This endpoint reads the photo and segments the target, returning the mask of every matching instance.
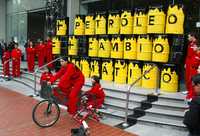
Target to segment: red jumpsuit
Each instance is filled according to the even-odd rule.
[[[48,72],[44,72],[44,74],[43,72],[40,79],[40,83],[41,85],[43,81],[49,81],[52,76],[53,76],[52,73]]]
[[[38,44],[36,47],[36,51],[38,58],[38,66],[40,67],[44,65],[45,57],[46,53],[45,52],[45,45],[43,44]]]
[[[197,70],[199,65],[200,65],[200,52],[197,53],[197,52],[191,57],[190,61],[190,65],[189,68],[190,74],[188,78],[189,78],[187,82],[188,88],[188,93],[186,97],[187,99],[194,98],[192,97],[196,96],[196,94],[193,89],[192,82],[192,77],[197,74]]]
[[[105,94],[102,88],[101,89],[101,85],[99,83],[95,83],[95,84],[90,90],[85,93],[88,94],[89,94],[88,99],[88,104],[94,106],[92,107],[100,108],[104,102],[105,96]]]
[[[15,77],[19,77],[20,75],[20,65],[22,53],[20,49],[18,48],[14,48],[16,49],[13,49],[11,53],[12,61],[12,76]]]
[[[30,72],[34,72],[35,59],[34,61],[35,57],[35,48],[31,47],[29,47],[26,49],[27,53],[27,59],[28,71]]]
[[[10,56],[10,52],[7,50],[8,51],[4,51],[2,59],[3,60],[2,65],[3,63],[3,75],[6,76],[10,76],[9,63]]]
[[[59,78],[60,78],[60,80],[58,84],[58,88],[65,94],[68,99],[68,102],[64,105],[68,106],[68,112],[71,114],[75,114],[77,110],[77,104],[79,99],[79,95],[81,91],[81,89],[84,84],[84,76],[80,70],[72,63],[68,63],[67,66],[62,66],[60,70],[50,79],[50,82],[53,83]],[[55,93],[55,95],[59,95],[57,94]],[[54,92],[56,92],[55,90]]]
[[[189,92],[190,89],[191,91],[191,70],[190,72],[191,68],[191,66],[190,62],[191,64],[191,59],[193,55],[194,55],[196,51],[194,49],[197,45],[196,46],[196,42],[189,42],[189,44],[187,50],[187,54],[185,64],[185,80],[187,91]]]
[[[46,51],[46,59],[47,63],[51,62],[53,58],[52,51],[52,41],[50,40],[48,40],[46,46],[45,45]],[[53,68],[53,64],[52,63],[48,65],[49,68]]]

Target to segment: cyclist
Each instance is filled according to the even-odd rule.
[[[67,106],[68,106],[68,113],[72,115],[75,115],[77,111],[77,104],[79,99],[79,95],[81,91],[81,89],[84,84],[85,79],[83,73],[79,70],[77,66],[76,66],[72,63],[68,61],[66,57],[65,57],[61,59],[60,58],[61,67],[59,71],[54,75],[51,78],[49,83],[52,84],[58,79],[60,79],[59,83],[58,84],[58,89],[60,89],[65,96],[66,96],[68,100],[69,101],[64,104]],[[53,90],[54,95],[57,96],[60,94],[55,90]]]
[[[92,107],[99,108],[101,108],[103,103],[104,103],[105,95],[104,90],[103,92],[103,88],[101,88],[100,80],[98,76],[95,75],[91,77],[92,81],[92,88],[85,93],[86,94],[88,94],[88,105],[92,105]]]

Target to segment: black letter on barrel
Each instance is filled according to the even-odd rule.
[[[117,67],[115,68],[116,72],[115,71],[117,77],[118,73],[118,70],[121,69]]]
[[[163,76],[163,82],[168,83],[171,81],[171,75],[167,73],[164,73]],[[169,77],[167,79],[169,80],[165,80],[165,76]]]
[[[85,28],[88,29],[89,29],[90,21],[86,21],[85,24]]]
[[[113,47],[113,51],[118,51],[118,43],[115,43]]]
[[[148,80],[151,78],[146,76],[148,75],[146,74],[145,74],[144,77],[147,81]],[[144,72],[145,73],[146,73],[146,71]]]
[[[103,74],[105,71],[106,75],[108,75],[108,73],[105,65],[103,68]]]
[[[93,42],[89,42],[89,50],[92,50],[93,48],[91,46]]]
[[[94,63],[91,67],[91,71],[94,71]]]
[[[138,18],[139,19],[137,16],[136,21],[136,26],[140,27],[141,26],[143,25],[139,24]]]
[[[98,28],[99,26],[99,24],[100,20],[96,20],[97,26]]]
[[[105,50],[102,42],[100,44],[100,49],[103,48],[101,49]]]
[[[79,25],[80,27],[80,22],[76,22],[75,28],[76,30]]]
[[[154,50],[156,53],[160,53],[163,52],[164,48],[161,44],[157,43],[159,44],[156,44]],[[159,50],[157,50],[157,46],[158,47],[162,48]]]
[[[123,27],[127,25],[128,24],[128,20],[126,18],[122,18],[121,24]]]
[[[175,14],[171,14],[168,18],[168,23],[171,24],[175,24],[177,21],[177,16]],[[169,19],[172,17],[174,19]]]
[[[114,20],[110,19],[109,22],[109,27],[113,26]]]
[[[131,43],[130,42],[126,42],[126,47],[125,45],[126,48],[125,49],[126,51],[130,51],[131,49]]]
[[[156,16],[149,16],[149,25],[154,25],[154,17]]]

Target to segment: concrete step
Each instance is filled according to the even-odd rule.
[[[160,116],[160,118],[157,116],[145,115],[145,116],[138,118],[138,122],[144,123],[147,124],[156,124],[160,126],[168,126],[179,129],[183,129],[184,128],[185,130],[185,127],[183,123],[182,124],[182,120],[175,120],[171,118],[165,117],[166,118],[161,118]]]
[[[175,111],[164,109],[151,108],[145,111],[147,113],[144,115],[149,116],[160,118],[167,118],[169,119],[182,121],[183,119],[184,114],[184,110],[182,111]]]
[[[137,124],[126,129],[124,130],[131,133],[134,132],[136,135],[141,136],[185,136],[189,133],[186,130],[182,129],[177,129],[172,127],[160,126],[153,124],[146,124],[138,122]]]

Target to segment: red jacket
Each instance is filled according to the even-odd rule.
[[[32,58],[33,57],[34,59],[35,55],[35,48],[31,47],[29,47],[26,49],[27,53],[27,60]]]
[[[185,60],[186,65],[189,65],[191,57],[197,52],[193,49],[196,47],[197,47],[197,45],[196,41],[193,42],[189,42],[188,49],[187,47],[187,51],[186,62]]]
[[[94,106],[94,105],[98,107],[96,108],[100,108],[104,102],[105,96],[105,94],[102,88],[101,89],[101,85],[98,83],[96,83],[90,90],[85,93],[90,95],[89,96],[88,103]]]
[[[50,80],[51,83],[54,83],[59,77],[60,79],[60,80],[58,84],[58,87],[65,92],[66,91],[67,91],[73,87],[76,83],[80,82],[82,83],[83,81],[81,80],[84,80],[84,76],[80,70],[72,63],[68,63],[66,67],[62,66],[58,72],[53,76],[52,77]]]
[[[22,53],[20,49],[18,48],[16,48],[12,50],[11,55],[12,59],[21,59]]]
[[[3,64],[4,62],[5,61],[6,61],[10,59],[10,52],[8,51],[4,51],[2,59],[3,59]]]

